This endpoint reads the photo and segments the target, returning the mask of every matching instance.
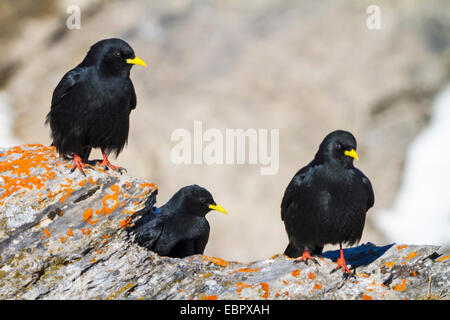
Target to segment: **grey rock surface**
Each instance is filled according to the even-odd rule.
[[[58,157],[53,148],[40,145],[26,145],[4,150],[0,155],[0,299],[428,299],[448,299],[450,256],[439,254],[439,247],[428,245],[404,245],[392,244],[379,247],[369,243],[344,250],[347,261],[354,269],[355,276],[345,278],[340,270],[333,272],[338,251],[327,251],[318,260],[318,264],[303,264],[280,254],[267,259],[244,263],[203,255],[198,255],[181,259],[159,256],[133,242],[133,234],[126,230],[135,220],[136,212],[144,207],[147,199],[154,199],[157,189],[152,183],[96,168],[87,171],[87,178],[77,172],[69,174],[71,163]]]

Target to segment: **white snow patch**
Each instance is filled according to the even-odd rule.
[[[428,126],[415,138],[408,151],[403,176],[402,183],[392,208],[381,210],[376,214],[376,222],[389,238],[389,240],[399,243],[411,243],[432,244],[444,246],[450,246],[450,84],[437,95],[432,107],[432,117]]]

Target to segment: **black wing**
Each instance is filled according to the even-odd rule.
[[[356,173],[358,177],[362,183],[366,193],[368,197],[366,211],[368,211],[374,204],[374,193],[370,180],[366,177],[362,171],[357,168],[353,168],[353,169]]]
[[[363,176],[362,180],[364,184],[369,195],[367,206],[367,210],[369,210],[374,204],[375,196],[374,198],[374,193],[370,180],[365,176]]]
[[[130,107],[130,112],[136,108],[137,100],[136,94],[135,91],[134,86],[131,80],[129,80],[131,86],[131,90]]]
[[[164,219],[159,216],[155,216],[151,219],[146,219],[145,223],[139,224],[134,228],[136,234],[135,238],[135,242],[142,246],[148,248],[146,249],[152,250],[159,238],[162,234],[164,229]]]
[[[298,189],[301,185],[306,175],[306,174],[313,165],[313,161],[311,163],[299,170],[292,179],[287,187],[282,200],[281,205],[281,217],[283,221],[285,219],[285,215],[292,201],[296,195],[298,191]]]
[[[53,93],[52,97],[51,108],[60,103],[63,97],[69,93],[82,79],[85,72],[85,68],[81,68],[77,67],[78,68],[73,69],[66,73],[58,84]]]

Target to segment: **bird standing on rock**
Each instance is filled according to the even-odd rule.
[[[321,254],[325,244],[340,244],[340,257],[337,261],[338,266],[345,272],[350,273],[345,261],[342,248],[342,243],[354,244],[360,240],[364,228],[366,213],[374,204],[374,195],[371,183],[367,177],[353,165],[354,158],[358,160],[356,149],[356,141],[353,135],[349,132],[341,130],[336,130],[327,135],[320,145],[319,149],[314,158],[308,165],[299,170],[288,185],[281,203],[281,217],[284,222],[289,241],[285,254],[300,261],[315,260],[311,255]]]
[[[127,142],[129,130],[129,114],[136,106],[136,96],[133,84],[129,76],[131,68],[134,64],[146,66],[145,62],[138,58],[129,44],[120,39],[113,38],[99,41],[91,47],[83,61],[76,67],[65,74],[53,92],[50,111],[47,116],[46,121],[50,125],[53,144],[61,156],[74,158],[72,173],[76,168],[85,175],[83,168],[87,166],[88,158],[92,148],[101,148],[103,159],[100,165],[120,172],[125,169],[110,164],[107,156],[114,151],[117,157]]]
[[[146,212],[130,230],[135,232],[135,240],[138,244],[163,256],[176,257],[180,258],[196,254],[203,254],[205,248],[209,238],[210,226],[205,216],[209,211],[214,210],[227,214],[224,208],[216,204],[210,192],[204,188],[197,185],[190,185],[182,188],[174,194],[166,204],[159,208],[159,212]]]

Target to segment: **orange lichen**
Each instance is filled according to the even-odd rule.
[[[372,297],[368,295],[364,294],[362,294],[362,300],[372,300]]]
[[[310,272],[309,274],[308,272],[308,278],[312,280],[316,279],[316,275],[314,273]]]
[[[200,294],[199,299],[200,300],[218,300],[218,296],[216,295],[210,295],[208,296],[204,294]]]
[[[85,210],[83,214],[83,218],[86,222],[90,220],[92,218],[93,214],[93,210],[90,208],[89,208]]]
[[[149,183],[145,182],[146,183],[142,183],[141,182],[140,187],[144,189],[147,188],[153,189],[157,189],[157,188],[153,183]]]
[[[267,299],[269,295],[269,285],[265,282],[261,282],[260,284],[264,292],[262,296],[265,299]]]
[[[107,234],[106,234],[102,237],[105,239],[109,239],[111,237]]]
[[[321,289],[322,285],[317,283],[315,284],[314,285],[313,289]]]
[[[91,233],[91,229],[89,228],[84,229],[86,228],[82,228],[81,230],[84,235],[89,235]]]
[[[71,195],[71,193],[75,191],[75,188],[67,187],[66,189],[62,189],[63,196],[60,199],[61,203],[64,203],[67,198]]]
[[[237,270],[236,270],[231,273],[232,274],[240,272],[256,272],[260,270],[259,268],[252,269],[248,268],[241,268]]]
[[[71,229],[70,228],[67,232],[67,235],[70,236],[74,236],[73,230]]]
[[[236,287],[237,287],[239,288],[235,291],[239,294],[241,293],[242,289],[247,287],[250,288],[253,286],[251,285],[249,285],[243,282],[238,282],[237,284],[236,282]]]
[[[417,256],[417,252],[415,251],[411,252],[410,254],[403,259],[408,260],[413,258]]]
[[[108,215],[112,212],[119,206],[119,202],[118,197],[120,188],[116,185],[112,185],[110,188],[113,192],[113,194],[108,194],[103,197],[102,202],[102,208],[98,210],[95,212],[99,215],[103,214],[104,215]]]
[[[86,184],[86,180],[82,180],[77,184],[81,187],[82,187]]]
[[[0,154],[0,157],[4,157],[8,158],[0,163],[0,172],[4,173],[9,172],[6,174],[2,175],[3,181],[2,185],[0,187],[3,191],[0,197],[0,205],[4,204],[2,200],[17,191],[19,191],[23,194],[25,190],[21,189],[40,189],[44,187],[46,181],[55,179],[55,174],[49,160],[56,160],[56,155],[54,152],[54,148],[41,145],[25,145],[11,148],[7,151]],[[9,159],[8,156],[14,154],[19,156],[15,159]],[[26,150],[25,147],[34,148],[34,150]],[[38,172],[40,173],[33,173],[38,169],[44,169],[44,171],[40,170]]]
[[[130,216],[129,218],[121,220],[120,223],[120,227],[125,228],[127,228],[129,225],[132,219],[131,218]]]
[[[393,289],[393,290],[400,291],[404,291],[406,286],[406,282],[405,279],[403,279],[401,284],[400,285],[398,284],[394,284]]]
[[[224,267],[228,265],[229,265],[230,262],[229,262],[217,257],[203,256],[202,255],[203,260],[208,261],[221,266]]]
[[[88,223],[92,225],[98,223],[99,221],[97,218],[96,220],[91,220],[87,222],[90,222]]]
[[[400,245],[396,247],[398,248],[396,249],[400,250],[403,249],[407,247],[407,245]]]
[[[60,237],[60,241],[63,243],[68,239],[64,237]]]
[[[295,269],[297,270],[292,271],[292,273],[291,273],[293,277],[297,277],[300,273],[301,272],[300,269]]]
[[[359,273],[355,275],[361,277],[365,278],[369,278],[370,276],[365,273]]]
[[[395,265],[396,262],[394,261],[392,262],[388,262],[390,263],[386,262],[383,264],[390,268]]]
[[[51,235],[50,231],[48,229],[44,229],[43,231],[44,235],[42,238],[46,237],[44,236],[50,237]]]

